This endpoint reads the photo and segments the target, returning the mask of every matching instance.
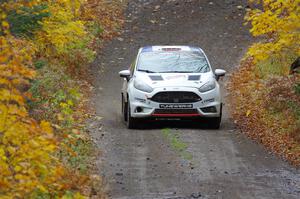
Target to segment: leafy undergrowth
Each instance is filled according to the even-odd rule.
[[[51,70],[49,66],[45,65],[42,69],[37,70],[37,76],[33,82],[29,91],[32,95],[32,99],[28,102],[30,107],[30,113],[32,117],[38,120],[44,120],[51,121],[52,127],[57,138],[58,148],[56,155],[68,170],[65,177],[70,181],[67,188],[69,196],[71,197],[73,193],[77,191],[86,196],[91,196],[99,198],[106,198],[101,178],[95,175],[90,175],[91,171],[94,169],[91,160],[94,153],[93,144],[86,130],[85,121],[90,117],[91,113],[88,107],[89,90],[90,86],[88,82],[74,78],[72,78],[64,72]],[[39,193],[39,196],[45,197],[48,195]]]
[[[287,160],[292,164],[296,166],[300,166],[300,74],[288,75],[281,74],[279,75],[270,75],[266,76],[258,69],[261,68],[260,63],[256,64],[253,63],[252,59],[249,58],[242,62],[240,67],[237,72],[233,73],[230,81],[228,87],[231,93],[230,99],[231,101],[232,111],[235,122],[248,136],[260,142],[273,152]],[[274,68],[270,62],[269,64],[269,68]]]
[[[231,77],[228,87],[231,92],[231,97],[232,111],[235,122],[248,136],[264,144],[268,149],[286,159],[292,164],[296,166],[300,166],[300,91],[300,74],[289,75],[290,70],[290,66],[300,54],[299,47],[299,27],[300,12],[299,1],[285,0],[287,1],[275,0],[249,0],[249,8],[245,17],[246,23],[251,25],[250,32],[254,37],[259,37],[259,42],[254,43],[250,46],[240,67]]]
[[[66,177],[73,183],[68,183],[67,194],[72,199],[77,189],[82,195],[94,198],[106,198],[106,191],[101,177],[91,173],[100,173],[96,169],[92,161],[95,154],[94,147],[86,128],[86,120],[93,115],[93,111],[89,106],[89,99],[92,89],[87,77],[88,64],[94,60],[96,50],[101,48],[102,42],[115,36],[122,24],[122,5],[117,1],[108,2],[100,0],[87,0],[82,6],[81,20],[85,22],[86,38],[75,41],[76,38],[70,38],[71,43],[69,47],[60,49],[60,40],[56,43],[54,37],[43,43],[54,45],[59,50],[55,54],[58,56],[53,59],[52,53],[45,52],[45,56],[40,56],[34,62],[37,72],[37,76],[32,83],[30,90],[33,97],[29,103],[32,116],[38,120],[44,119],[51,122],[58,140],[59,148],[56,155],[65,166],[69,168],[69,172]],[[50,26],[45,30],[51,38],[53,25],[51,19],[49,19]],[[38,34],[38,37],[45,38],[45,36]],[[63,31],[67,28],[63,26]]]
[[[109,39],[118,34],[117,30],[122,26],[122,1],[88,0],[25,0],[16,1],[8,0],[0,4],[0,136],[0,198],[106,198],[105,190],[100,177],[92,174],[94,167],[91,161],[95,152],[93,144],[86,130],[86,119],[90,117],[92,112],[88,107],[88,103],[91,87],[85,75],[89,64],[94,60],[96,52],[105,39]]]

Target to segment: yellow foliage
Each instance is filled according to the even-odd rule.
[[[84,21],[78,19],[79,15],[80,7],[83,0],[61,0],[57,1],[50,1],[48,4],[48,10],[51,14],[51,16],[46,18],[42,21],[42,30],[36,33],[36,37],[37,45],[42,53],[48,56],[65,53],[73,46],[82,41],[82,38],[86,37],[87,33],[84,25]]]
[[[252,27],[250,30],[251,34],[256,37],[259,36],[264,36],[264,41],[259,43],[252,45],[248,51],[248,56],[251,56],[255,59],[252,61],[256,62],[267,59],[272,56],[277,56],[282,59],[283,53],[300,55],[300,0],[248,0],[252,3],[257,4],[261,4],[262,8],[260,9],[258,8],[250,10],[245,17],[246,21],[251,23]]]
[[[34,51],[30,42],[17,39],[8,34],[0,37],[0,89],[0,181],[0,197],[9,198],[22,198],[38,188],[45,191],[50,191],[57,188],[53,183],[58,182],[61,176],[56,173],[54,168],[58,167],[58,163],[53,155],[57,146],[50,124],[44,120],[40,124],[30,117],[27,111],[24,96],[24,92],[22,88],[29,80],[33,78],[35,73],[30,67],[31,61]],[[1,24],[6,26],[7,24],[2,22]]]
[[[29,114],[27,102],[30,95],[27,91],[31,85],[30,84],[37,74],[32,66],[34,61],[36,68],[43,70],[44,66],[54,65],[51,61],[56,60],[59,66],[72,66],[72,62],[87,64],[94,56],[93,45],[97,43],[95,38],[101,36],[103,28],[105,29],[103,36],[109,38],[115,33],[119,23],[118,18],[121,14],[121,9],[115,9],[115,6],[111,6],[107,9],[111,2],[102,0],[8,0],[0,4],[0,137],[0,198],[37,198],[41,195],[53,198],[85,198],[80,193],[82,188],[81,184],[87,183],[88,179],[75,173],[60,162],[65,160],[58,160],[61,154],[70,150],[70,154],[77,155],[69,145],[82,136],[73,124],[73,108],[76,104],[73,100],[61,98],[63,95],[58,94],[59,100],[53,99],[57,106],[55,110],[48,110],[47,114],[52,115],[46,119],[59,124],[51,124],[45,120],[45,115],[33,112]],[[48,14],[34,22],[37,28],[31,29],[32,37],[26,38],[22,35],[13,36],[10,31],[11,22],[6,21],[7,15],[14,13],[22,15],[26,9],[32,10],[40,5],[46,8],[40,11]],[[54,95],[53,92],[45,89],[41,92],[44,97],[49,102],[50,95]],[[49,108],[45,103],[43,108]],[[57,129],[54,133],[52,126]],[[40,68],[38,66],[39,60],[41,64]],[[38,101],[30,98],[32,102]],[[73,98],[77,94],[73,92]]]

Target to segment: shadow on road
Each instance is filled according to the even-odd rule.
[[[185,119],[169,119],[165,118],[167,119],[150,119],[142,121],[139,121],[139,124],[137,128],[139,130],[146,130],[163,129],[167,128],[174,129],[190,129],[209,130],[225,130],[222,128],[226,128],[223,126],[221,126],[220,129],[215,129],[211,127],[208,120],[202,119],[195,119],[189,120]]]

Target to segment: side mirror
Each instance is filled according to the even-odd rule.
[[[226,72],[225,70],[221,69],[216,69],[215,72],[216,80],[218,81],[220,77],[225,76]]]
[[[128,70],[123,70],[119,72],[120,77],[125,78],[126,78],[128,81],[131,75],[131,72]]]

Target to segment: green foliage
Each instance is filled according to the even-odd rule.
[[[279,59],[279,58],[275,56],[272,56],[268,58],[267,59],[258,61],[255,65],[255,71],[258,76],[263,79],[273,75],[284,75],[289,73],[290,65],[289,67],[289,64],[282,65],[283,61]],[[285,63],[291,63],[295,58],[295,56],[289,55],[285,55],[286,59],[287,60],[283,62]]]
[[[95,22],[91,22],[93,23],[87,24],[87,27],[90,33],[91,33],[95,36],[97,36],[101,34],[101,32],[102,34],[104,30],[99,23]]]
[[[73,156],[71,156],[68,154],[66,154],[65,158],[67,158],[68,165],[69,163],[72,168],[75,168],[84,174],[85,173],[88,171],[88,167],[87,163],[90,158],[90,155],[92,151],[92,144],[90,141],[90,140],[78,138],[74,143],[65,143],[77,154]],[[76,135],[72,135],[75,137],[76,137]]]
[[[297,119],[299,122],[300,120],[300,108],[298,104],[293,101],[288,101],[287,104],[290,109]]]
[[[294,89],[296,93],[296,94],[300,95],[300,83],[296,83],[294,87]]]
[[[47,61],[45,60],[38,60],[34,62],[34,65],[36,69],[41,69],[45,66],[47,65]]]
[[[83,197],[77,193],[73,191],[69,191],[69,190],[64,193],[63,196],[61,196],[57,194],[50,193],[44,192],[38,189],[31,194],[29,198],[32,199],[60,199],[58,198],[65,199],[86,199],[86,197]]]
[[[18,10],[13,10],[8,13],[7,19],[10,25],[10,30],[13,35],[20,36],[28,37],[32,38],[34,36],[34,32],[42,27],[41,23],[40,22],[44,19],[42,18],[49,17],[50,13],[46,11],[48,5],[44,4],[40,4],[42,5],[37,5],[33,7],[22,7]]]
[[[79,93],[76,81],[70,79],[70,77],[60,71],[55,71],[49,68],[52,66],[47,65],[49,66],[38,70],[38,79],[34,80],[30,89],[34,100],[30,102],[31,109],[37,110],[41,110],[46,115],[41,115],[39,111],[35,116],[39,118],[41,117],[45,117],[49,120],[53,121],[55,118],[59,120],[64,122],[64,125],[71,126],[73,121],[72,117],[74,106],[80,99],[80,93]]]
[[[79,40],[75,43],[69,44],[68,48],[67,46],[66,48],[66,52],[64,56],[64,64],[68,66],[69,72],[77,73],[79,72],[80,74],[80,69],[84,69],[85,64],[90,63],[95,59],[96,53],[94,50],[89,47],[90,44],[93,38],[93,37],[86,36],[86,37],[80,40]]]
[[[261,60],[259,60],[255,65],[255,69],[254,71],[259,78],[265,79],[269,77],[270,76],[277,76],[275,75],[281,76],[289,74],[290,66],[290,65],[297,57],[297,55],[293,53],[282,53],[281,56],[269,56],[268,58]]]
[[[84,173],[87,171],[87,161],[91,152],[92,145],[89,140],[85,137],[76,129],[78,124],[74,122],[74,116],[76,109],[76,104],[81,100],[81,95],[76,81],[70,79],[70,77],[62,73],[50,69],[50,68],[56,68],[50,64],[38,71],[38,78],[34,81],[30,90],[35,100],[30,103],[31,109],[36,110],[41,110],[36,117],[46,118],[54,123],[56,127],[60,130],[62,134],[67,137],[63,140],[63,149],[67,148],[69,150],[60,150],[60,158],[64,160],[71,167]],[[41,115],[40,112],[45,113]]]

